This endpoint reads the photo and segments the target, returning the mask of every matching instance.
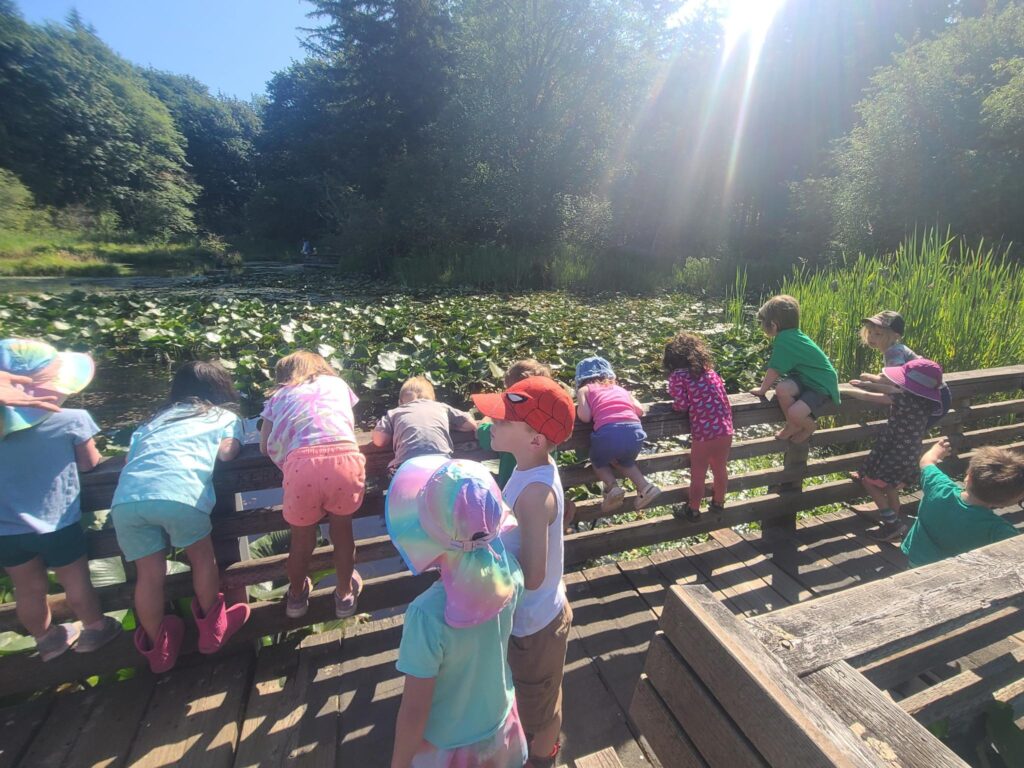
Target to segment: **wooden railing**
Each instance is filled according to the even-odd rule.
[[[623,524],[604,524],[600,498],[589,498],[576,503],[576,520],[598,525],[566,537],[565,560],[570,568],[602,556],[755,521],[765,525],[794,525],[797,512],[863,497],[861,486],[847,479],[816,482],[825,476],[858,468],[866,453],[861,450],[843,452],[842,446],[870,440],[885,424],[882,410],[847,397],[832,427],[819,429],[810,440],[810,448],[829,448],[824,458],[809,460],[807,446],[795,446],[766,437],[736,438],[730,461],[775,455],[772,467],[733,474],[729,480],[729,491],[766,489],[760,496],[729,503],[721,514],[706,513],[695,523],[668,516],[648,516]],[[285,555],[239,561],[237,538],[286,529],[279,506],[240,510],[239,494],[280,487],[280,471],[249,444],[238,459],[217,469],[214,480],[217,502],[213,515],[213,535],[222,559],[223,588],[242,594],[247,586],[284,578]],[[1024,409],[1024,399],[1016,399],[1024,387],[1024,366],[950,373],[946,378],[953,394],[953,407],[936,428],[953,441],[955,461],[965,459],[975,447],[990,444],[1014,444],[1024,436],[1024,423],[978,426],[994,419],[1013,422]],[[126,632],[109,652],[66,655],[45,665],[25,653],[0,658],[0,691],[34,689],[139,663]],[[253,602],[251,620],[236,637],[239,642],[333,619],[332,588],[314,590],[308,614],[300,620],[288,620],[279,601]],[[369,612],[407,603],[433,580],[432,574],[413,576],[407,571],[366,580],[359,610]],[[383,512],[384,472],[393,454],[370,446],[367,434],[359,437],[367,462],[368,492],[357,517],[378,516]],[[82,478],[83,511],[108,509],[123,461],[113,458]],[[776,404],[744,394],[730,396],[736,429],[780,423],[782,416]],[[689,432],[688,420],[665,403],[655,403],[643,420],[650,441],[681,437]],[[689,451],[681,448],[642,456],[638,463],[645,475],[689,467]],[[398,554],[386,535],[358,540],[357,563],[380,560]],[[105,611],[129,608],[133,587],[130,566],[126,583],[98,588]],[[121,555],[112,528],[87,532],[90,559]],[[569,488],[596,482],[592,469],[581,462],[560,469],[564,487]],[[169,575],[166,585],[168,599],[188,597],[193,592],[189,573]],[[682,504],[687,498],[688,484],[664,485],[658,505]],[[563,447],[585,453],[591,427],[581,423]],[[0,631],[19,630],[13,604],[0,605]],[[72,617],[63,595],[50,595],[50,604],[56,621]],[[473,442],[457,444],[457,456],[484,460],[494,455],[479,451]],[[331,568],[331,547],[315,550],[310,570]],[[995,395],[1015,398],[973,405],[973,401]],[[632,510],[635,496],[629,495],[618,514]]]

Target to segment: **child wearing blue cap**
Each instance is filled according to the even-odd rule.
[[[661,492],[658,486],[648,481],[635,463],[646,438],[640,418],[644,413],[642,405],[627,391],[617,384],[614,370],[607,360],[597,355],[580,361],[576,367],[575,378],[578,417],[581,422],[593,422],[589,459],[604,488],[602,512],[609,513],[621,507],[625,494],[611,469],[614,464],[634,483],[638,492],[635,506],[638,510],[649,506]]]

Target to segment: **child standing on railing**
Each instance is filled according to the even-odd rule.
[[[882,383],[874,385],[887,391],[861,392],[859,399],[890,406],[888,423],[877,438],[858,475],[863,486],[878,508],[881,519],[881,525],[868,533],[875,540],[889,542],[898,541],[906,532],[906,526],[899,518],[899,489],[917,480],[921,442],[927,430],[929,417],[941,408],[942,368],[936,363],[919,357],[901,366],[883,368]]]
[[[592,356],[581,361],[576,365],[577,412],[580,422],[593,422],[589,457],[594,470],[604,487],[603,512],[612,512],[622,504],[626,491],[619,485],[612,469],[613,465],[619,468],[634,484],[637,490],[635,508],[639,510],[649,506],[662,490],[648,480],[635,464],[647,436],[642,427],[641,417],[644,413],[642,405],[627,391],[616,383],[616,376],[609,362],[602,357]]]
[[[963,489],[936,466],[952,452],[949,440],[943,437],[920,458],[922,496],[916,520],[904,539],[901,548],[908,558],[911,567],[921,566],[1018,535],[1016,528],[993,510],[1015,505],[1024,500],[1024,458],[1019,452],[1001,447],[982,447],[975,452],[969,463]]]
[[[413,574],[438,568],[441,578],[411,603],[405,615],[397,667],[406,677],[396,723],[391,768],[521,768],[527,760],[527,746],[519,717],[508,654],[514,614],[524,590],[521,567],[501,539],[512,519],[488,470],[476,462],[446,459],[442,454],[410,458],[396,472],[386,496],[385,519],[390,537]]]
[[[227,605],[220,589],[220,579],[212,541],[210,516],[215,503],[212,478],[215,462],[233,460],[241,450],[242,424],[236,413],[238,397],[228,373],[218,362],[191,361],[181,366],[174,376],[167,402],[152,418],[133,433],[127,459],[112,501],[111,515],[119,545],[126,559],[136,565],[135,612],[140,625],[135,633],[135,644],[155,674],[171,669],[176,661],[184,635],[184,623],[178,616],[165,614],[166,545],[184,549],[188,555],[195,594],[191,608],[199,633],[198,651],[205,654],[215,653],[248,619],[250,610],[246,604]]]
[[[688,412],[691,432],[691,473],[688,504],[685,508],[685,516],[692,520],[698,519],[705,488],[706,473],[710,466],[713,476],[713,492],[708,511],[719,513],[723,512],[728,479],[727,463],[732,442],[733,430],[731,407],[722,379],[712,367],[713,361],[703,339],[693,333],[679,332],[665,347],[663,366],[668,375],[668,387],[675,411]]]
[[[2,379],[23,388],[8,393],[0,414],[0,564],[13,581],[18,619],[36,641],[37,652],[45,663],[73,647],[78,653],[95,650],[120,635],[121,623],[102,614],[99,599],[90,581],[85,536],[81,526],[79,472],[90,472],[102,460],[93,438],[100,430],[85,410],[70,409],[54,412],[63,399],[84,389],[93,377],[93,362],[86,354],[55,351],[49,344],[27,339],[0,340],[0,370],[6,375]],[[75,616],[83,623],[53,623],[47,600],[49,568],[54,571]]]
[[[372,433],[373,444],[382,448],[391,445],[395,456],[388,466],[391,474],[406,460],[415,456],[436,454],[451,457],[455,451],[451,431],[472,432],[476,429],[476,422],[470,414],[443,403],[437,402],[433,386],[428,379],[421,375],[404,381],[399,394],[399,406],[389,411],[377,423]]]
[[[861,321],[860,337],[863,344],[882,353],[883,357],[883,367],[898,367],[921,357],[901,341],[905,326],[904,319],[897,311],[885,310]],[[866,399],[861,396],[862,390],[870,392],[885,392],[887,386],[881,374],[862,373],[859,379],[850,380],[849,384],[856,389],[849,392],[850,396],[856,399]],[[947,384],[943,383],[940,392],[942,408],[929,416],[927,427],[931,429],[951,407],[951,393]]]
[[[351,518],[362,503],[365,487],[365,459],[358,447],[355,433],[353,407],[359,399],[321,355],[305,350],[300,350],[279,360],[275,369],[276,389],[263,408],[259,447],[283,471],[283,515],[291,530],[289,554],[286,564],[289,583],[285,604],[286,616],[297,619],[307,613],[312,583],[308,576],[310,559],[316,544],[320,521],[328,515],[337,583],[335,594],[335,616],[342,618],[355,614],[362,579],[354,567],[356,549]]]

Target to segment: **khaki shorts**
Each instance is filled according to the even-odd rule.
[[[546,626],[534,634],[524,637],[511,636],[509,644],[509,661],[515,686],[517,707],[524,731],[529,737],[541,730],[562,714],[562,684],[569,634],[573,616],[571,607],[566,599],[562,612]]]

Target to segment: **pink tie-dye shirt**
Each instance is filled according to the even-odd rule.
[[[344,442],[356,443],[353,408],[359,399],[343,379],[335,376],[319,376],[314,380],[301,384],[281,388],[265,403],[261,416],[273,423],[267,445],[269,457],[282,468],[289,453],[298,448]]]
[[[673,400],[673,407],[678,411],[688,411],[690,422],[692,439],[696,441],[706,441],[734,434],[731,407],[722,379],[714,370],[708,369],[699,378],[694,378],[688,369],[678,369],[671,374],[668,381],[669,393]]]

